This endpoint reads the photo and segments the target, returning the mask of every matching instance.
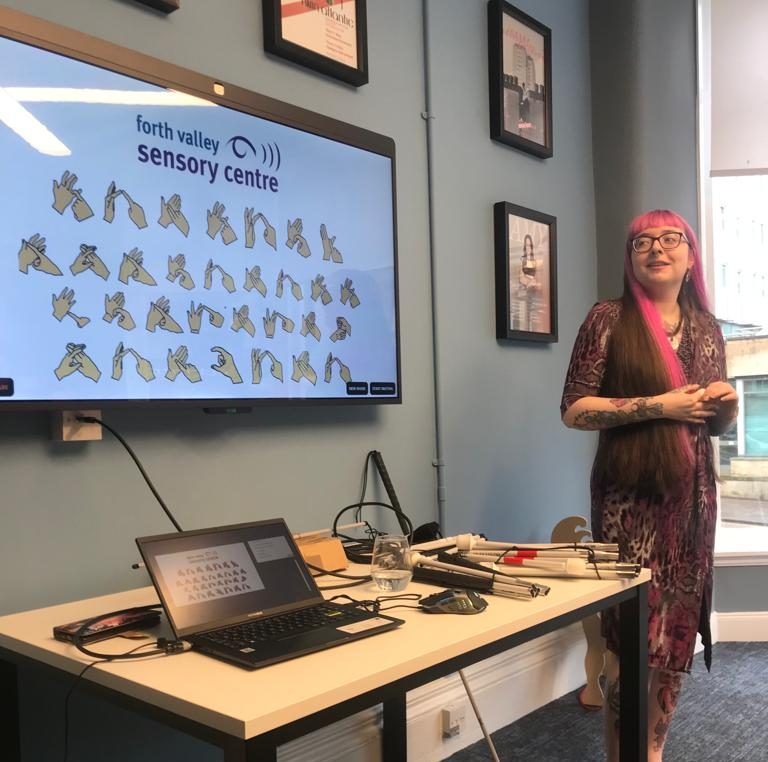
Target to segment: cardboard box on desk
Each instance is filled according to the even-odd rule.
[[[304,559],[307,563],[320,568],[325,571],[339,571],[347,568],[348,562],[341,543],[338,537],[318,536],[314,537],[297,538],[296,543]]]

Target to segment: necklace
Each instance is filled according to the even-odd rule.
[[[662,320],[665,332],[665,333],[670,340],[677,335],[681,328],[684,318],[682,312],[676,324],[671,324],[663,320]]]
[[[665,333],[673,349],[675,350],[679,347],[680,341],[680,334],[684,318],[682,311],[680,317],[675,325],[671,325],[665,321],[662,321],[663,323]]]

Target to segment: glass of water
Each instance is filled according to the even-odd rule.
[[[378,535],[375,540],[372,554],[371,575],[379,590],[390,592],[402,591],[406,588],[412,577],[412,569],[408,539],[405,535],[388,534],[386,535]]]

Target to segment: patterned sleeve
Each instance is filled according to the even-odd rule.
[[[720,326],[713,315],[707,314],[704,321],[705,327],[698,342],[697,353],[699,357],[699,367],[694,382],[706,386],[715,381],[727,380],[725,343]]]
[[[580,328],[574,345],[565,381],[561,403],[561,416],[577,400],[585,396],[598,396],[602,383],[605,367],[608,339],[620,312],[620,304],[614,301],[595,303]]]

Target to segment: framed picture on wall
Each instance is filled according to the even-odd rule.
[[[368,83],[366,0],[262,0],[264,27],[264,44],[267,52],[355,86]]]
[[[164,13],[170,13],[180,8],[180,0],[135,0],[139,3],[151,7]]]
[[[501,339],[544,342],[558,341],[557,314],[556,246],[556,217],[507,202],[499,202],[494,205],[495,277],[496,303],[496,338]]]
[[[552,132],[551,30],[504,0],[488,0],[489,67],[491,138],[542,158],[553,156]]]

